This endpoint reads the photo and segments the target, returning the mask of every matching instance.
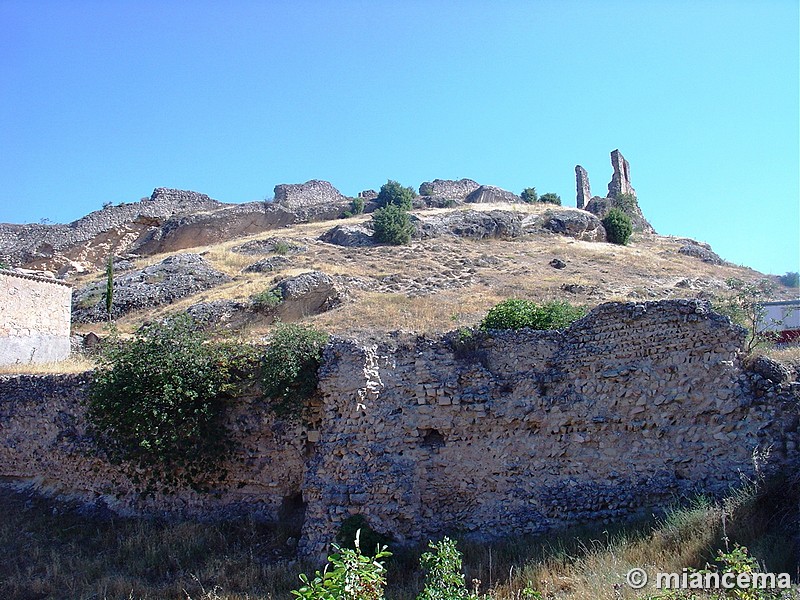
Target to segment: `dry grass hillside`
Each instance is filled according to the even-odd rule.
[[[421,332],[437,332],[477,323],[489,307],[510,296],[543,301],[558,297],[590,308],[604,301],[638,301],[682,297],[714,297],[726,293],[728,278],[756,281],[768,277],[749,268],[729,264],[715,265],[677,251],[688,242],[686,238],[635,233],[628,246],[584,241],[544,231],[511,239],[471,239],[449,236],[413,241],[409,246],[343,247],[320,241],[319,236],[336,225],[356,225],[370,220],[367,214],[346,219],[300,224],[214,245],[181,250],[200,254],[215,268],[230,276],[232,281],[182,299],[170,305],[134,312],[120,318],[116,324],[124,331],[132,331],[142,323],[181,311],[197,303],[218,300],[245,301],[288,277],[315,269],[335,278],[345,301],[333,310],[304,318],[306,322],[340,335],[403,329]],[[256,256],[238,253],[233,249],[253,240],[277,240],[303,248],[285,254],[286,261],[279,269],[266,273],[245,273],[244,268],[260,259],[277,253]],[[415,211],[415,216],[424,219],[458,210],[500,210],[543,214],[548,206],[501,204]],[[245,338],[258,337],[269,330],[271,320],[254,316],[238,329]],[[75,277],[72,282],[76,287],[106,278],[102,271]],[[134,260],[135,268],[157,263],[170,255],[165,254]],[[103,324],[76,325],[76,332],[101,331]],[[776,297],[789,297],[791,291],[778,285]],[[560,269],[550,265],[554,258],[567,263]]]

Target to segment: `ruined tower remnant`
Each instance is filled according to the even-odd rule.
[[[613,170],[612,180],[608,185],[608,197],[615,198],[623,194],[631,194],[635,196],[635,191],[632,187],[630,181],[630,169],[628,161],[622,156],[618,149],[614,149],[611,153],[611,159]]]
[[[592,197],[591,194],[589,180],[587,171],[582,166],[578,165],[575,168],[576,176],[577,198],[576,208],[583,209]]]

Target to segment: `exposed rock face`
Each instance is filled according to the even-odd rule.
[[[299,210],[335,204],[336,205],[347,203],[347,198],[328,182],[319,180],[312,180],[302,184],[280,184],[274,187],[274,202],[279,205],[289,210]]]
[[[623,194],[637,195],[631,185],[629,162],[623,157],[618,149],[614,149],[611,153],[611,161],[613,169],[612,179],[608,186],[608,197],[615,198]]]
[[[13,265],[54,270],[78,270],[102,264],[110,254],[128,252],[147,239],[170,217],[201,211],[217,210],[230,206],[211,199],[207,195],[189,191],[164,188],[156,188],[150,198],[137,202],[106,206],[68,224],[43,225],[37,224],[24,225],[0,224],[0,258]]]
[[[615,198],[601,198],[595,195],[586,206],[585,210],[594,214],[602,220],[607,214],[611,208],[618,208],[627,214],[631,219],[634,231],[645,233],[656,233],[654,229],[644,216],[637,202],[632,203]]]
[[[576,184],[577,190],[576,205],[578,209],[584,209],[585,205],[588,203],[592,196],[591,195],[590,186],[587,171],[582,166],[578,165],[575,167],[576,175]]]
[[[159,263],[116,277],[114,283],[113,314],[116,318],[132,311],[171,303],[176,300],[229,281],[230,277],[210,267],[202,257],[196,254],[182,254],[169,257]],[[73,294],[72,317],[74,321],[82,323],[100,322],[107,319],[105,301],[105,280],[84,286]]]
[[[520,197],[513,193],[494,186],[488,186],[484,185],[476,189],[467,196],[465,201],[469,203],[502,203],[500,202],[516,203],[521,201]]]
[[[372,189],[367,190],[359,191],[358,197],[365,200],[365,201],[374,200],[378,197],[378,192]]]
[[[697,258],[708,264],[721,265],[726,262],[714,252],[708,244],[705,244],[692,240],[677,251],[681,254]]]
[[[452,200],[463,200],[471,193],[480,187],[480,184],[470,179],[452,180],[446,180],[436,179],[431,182],[423,182],[418,189],[421,196],[434,196]]]
[[[208,327],[213,328],[222,327],[228,329],[241,326],[247,319],[250,309],[250,304],[245,302],[230,300],[215,300],[217,301],[203,302],[190,306],[186,311],[196,322]]]
[[[563,210],[549,211],[544,220],[542,226],[549,231],[581,240],[595,242],[606,242],[606,232],[599,218],[592,214],[585,211],[563,209]]]
[[[331,277],[319,271],[311,271],[285,280],[278,284],[277,289],[281,292],[282,301],[275,310],[275,314],[283,321],[292,321],[330,310],[340,305],[343,300],[342,296]]]
[[[422,239],[444,235],[452,235],[470,239],[505,238],[517,237],[523,234],[521,215],[507,211],[493,210],[487,211],[457,211],[439,216],[430,217],[423,221],[414,222],[415,230],[413,237]]]
[[[262,255],[280,251],[290,254],[295,254],[305,252],[307,247],[301,245],[290,239],[276,238],[269,238],[262,240],[254,240],[232,248],[232,251],[243,254],[250,255]]]
[[[243,269],[243,272],[250,273],[267,273],[287,268],[290,263],[289,259],[284,256],[273,256],[275,257],[265,258],[260,260],[255,263],[250,265]]]
[[[372,229],[368,227],[368,223],[363,225],[337,226],[332,228],[320,236],[320,241],[347,247],[364,247],[377,245],[372,237],[373,233]]]

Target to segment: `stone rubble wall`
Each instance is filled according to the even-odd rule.
[[[70,314],[72,289],[68,286],[55,280],[19,274],[12,271],[0,270],[0,365],[56,362],[67,358],[70,353]]]
[[[329,205],[347,203],[347,198],[343,195],[329,182],[320,180],[312,180],[302,184],[281,184],[274,187],[274,203],[290,210],[299,210]]]
[[[350,514],[363,514],[374,529],[391,534],[400,541],[424,541],[450,531],[487,537],[539,532],[580,522],[620,520],[698,492],[722,493],[754,472],[753,455],[770,448],[772,465],[797,464],[798,384],[780,383],[758,392],[739,362],[743,331],[699,301],[664,301],[644,304],[605,304],[564,332],[500,332],[472,343],[406,336],[367,346],[340,340],[329,347],[321,380],[324,420],[319,441],[308,466],[303,493],[308,504],[301,549],[312,556],[323,553],[333,533]]]
[[[109,508],[121,514],[201,515],[230,517],[248,514],[277,520],[282,503],[300,493],[304,466],[303,461],[307,435],[301,426],[278,421],[257,397],[239,398],[230,416],[228,426],[237,431],[234,459],[227,465],[229,475],[226,485],[209,493],[199,493],[186,489],[174,494],[158,494],[146,498],[137,493],[137,486],[121,469],[97,457],[87,433],[84,404],[88,397],[89,373],[76,375],[44,376],[0,376],[0,481],[33,486],[43,493],[62,496]]]
[[[430,182],[423,182],[419,187],[419,192],[421,196],[433,196],[446,198],[452,200],[464,200],[473,192],[482,186],[473,180],[464,178],[460,180],[446,180],[436,179]]]
[[[122,512],[234,513],[249,511],[275,518],[283,501],[301,494],[307,506],[300,552],[321,558],[346,517],[361,513],[373,528],[404,542],[425,541],[447,532],[484,538],[549,530],[576,523],[620,521],[700,492],[721,494],[755,472],[754,455],[770,454],[761,468],[797,470],[799,384],[762,367],[758,373],[743,369],[741,349],[744,331],[699,300],[670,300],[657,302],[604,304],[563,332],[518,331],[424,337],[403,332],[363,341],[336,338],[326,347],[318,397],[306,426],[278,420],[256,396],[239,399],[229,420],[239,446],[228,483],[215,496],[185,492],[143,501],[118,469],[92,456],[82,416],[87,376],[0,377],[0,478],[103,503]]]

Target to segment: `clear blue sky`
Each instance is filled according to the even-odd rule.
[[[643,211],[660,233],[706,240],[726,259],[772,273],[800,270],[799,46],[798,0],[506,1],[172,1],[0,0],[0,222],[71,221],[109,202],[134,202],[160,186],[195,190],[229,203],[267,198],[276,184],[326,178],[348,196],[394,179],[416,188],[424,180],[467,177],[515,191],[531,186],[560,194],[568,206],[575,203],[574,165],[587,168],[594,194],[604,195],[611,173],[609,152],[618,147],[628,160]]]

